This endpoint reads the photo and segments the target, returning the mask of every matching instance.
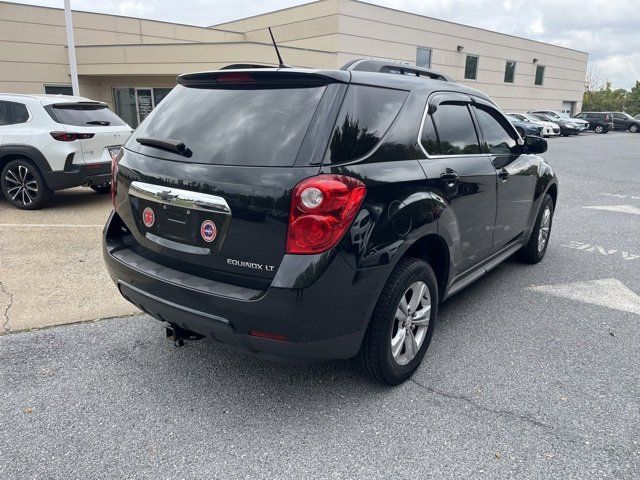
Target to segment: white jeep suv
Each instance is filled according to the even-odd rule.
[[[131,127],[108,109],[106,104],[81,97],[60,95],[38,95],[0,94],[0,183],[2,192],[8,201],[19,209],[35,209],[43,207],[52,195],[53,191],[82,185],[88,186],[100,193],[108,193],[110,189],[111,162],[132,131]]]

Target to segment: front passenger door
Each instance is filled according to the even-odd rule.
[[[448,243],[451,251],[452,279],[471,269],[490,255],[492,248],[492,233],[495,221],[496,205],[496,173],[487,155],[481,152],[478,135],[469,109],[470,97],[455,93],[438,93],[431,96],[422,125],[420,142],[428,158],[419,160],[426,175],[429,190],[443,200],[445,207],[438,220],[438,232]]]
[[[496,221],[493,237],[494,252],[500,249],[523,234],[531,223],[537,177],[538,163],[535,156],[522,153],[523,149],[517,142],[518,135],[503,114],[490,104],[477,98],[474,102],[473,110],[479,126],[482,137],[482,149],[489,154],[498,177],[497,184],[497,204]]]

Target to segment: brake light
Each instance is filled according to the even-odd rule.
[[[302,181],[294,188],[291,203],[286,248],[286,253],[297,254],[313,254],[325,252],[336,245],[349,227],[360,207],[366,193],[366,186],[359,180],[349,176],[327,174],[309,178]]]
[[[89,139],[94,137],[95,133],[76,133],[68,132],[56,131],[54,132],[50,132],[50,134],[55,140],[67,142],[84,139]]]
[[[219,84],[247,83],[254,83],[255,81],[253,76],[247,73],[239,72],[234,72],[230,73],[225,73],[219,74],[216,78]]]
[[[115,199],[117,191],[117,183],[118,163],[123,154],[123,150],[121,147],[119,150],[109,149],[109,151],[111,158],[111,198],[114,210],[116,208],[116,204]]]

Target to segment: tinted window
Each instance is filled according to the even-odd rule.
[[[581,114],[575,115],[575,118],[583,119],[591,117],[591,114],[583,113],[579,113]]]
[[[125,124],[118,116],[106,107],[102,105],[63,104],[62,104],[57,105],[50,105],[45,108],[52,118],[58,123],[67,125],[88,126],[121,126]]]
[[[407,92],[380,88],[352,85],[346,95],[335,127],[328,154],[330,161],[336,163],[352,160],[361,157],[371,151],[377,144],[386,132],[397,115],[407,96]]]
[[[510,154],[512,150],[517,144],[516,140],[509,133],[510,127],[505,119],[494,109],[481,105],[475,107],[476,116],[486,143],[489,153],[494,154]]]
[[[189,162],[225,165],[293,166],[305,133],[326,87],[242,89],[193,88],[179,85],[158,105],[136,131],[135,137],[167,138],[182,141],[194,153]],[[184,158],[161,150],[148,149],[154,156],[176,160],[185,160]],[[141,148],[132,138],[128,145],[137,151]]]
[[[10,108],[10,103],[8,102],[0,102],[0,125],[8,125],[11,123]]]
[[[477,78],[478,58],[477,56],[467,55],[466,58],[464,79],[470,79],[474,80]]]
[[[16,103],[11,103],[11,112],[12,124],[16,124],[23,123],[27,122],[29,118],[29,113],[26,106],[24,104]]]
[[[540,65],[536,65],[535,81],[535,85],[543,85],[545,67]]]
[[[509,83],[514,83],[514,82],[516,63],[515,61],[508,61],[507,60],[505,69],[504,82]]]
[[[416,66],[420,67],[431,68],[431,53],[432,53],[431,49],[427,48],[418,47],[416,54]]]
[[[464,102],[443,102],[437,106],[436,110],[431,115],[427,115],[423,127],[421,142],[426,151],[430,154],[435,155],[475,154],[480,152],[479,144],[475,129],[468,108]]]

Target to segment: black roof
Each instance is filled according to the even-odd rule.
[[[220,70],[185,74],[178,76],[178,84],[190,86],[202,86],[213,83],[218,83],[216,79],[221,75],[227,76],[236,73],[241,79],[241,74],[249,74],[256,79],[271,83],[312,83],[323,84],[336,82],[341,83],[352,83],[387,88],[407,90],[443,91],[456,92],[477,96],[494,103],[488,96],[478,90],[455,83],[443,74],[429,70],[401,64],[391,64],[387,62],[375,61],[374,71],[349,68],[356,62],[351,62],[345,66],[349,69],[330,70],[299,68],[279,68],[250,65],[254,68],[234,68],[243,65],[239,64],[231,65]],[[409,71],[419,70],[424,73],[419,76],[411,73],[399,74],[393,71],[377,71],[382,63],[386,65],[398,65],[399,70],[403,68]]]

